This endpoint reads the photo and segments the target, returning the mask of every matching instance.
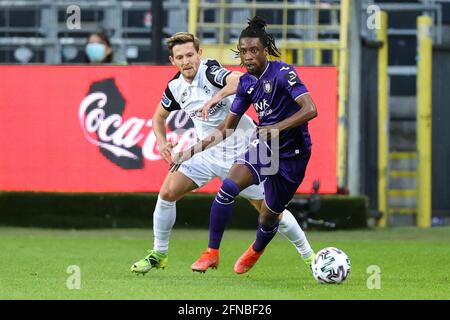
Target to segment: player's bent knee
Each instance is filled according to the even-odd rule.
[[[260,217],[260,223],[262,226],[269,227],[273,225],[278,222],[279,222],[278,218],[279,217],[275,215],[269,216],[265,215],[262,217]]]
[[[176,203],[176,201],[171,201],[162,199],[160,194],[158,194],[157,204],[156,206],[160,208],[167,209],[175,207]]]
[[[183,195],[178,192],[173,188],[165,186],[163,186],[160,191],[159,195],[161,199],[167,201],[171,201],[171,202],[179,200]]]
[[[262,211],[263,200],[248,199],[248,200],[259,213],[263,212]]]
[[[261,214],[260,212],[259,220],[260,224],[267,227],[271,226],[278,221],[279,221],[279,214],[277,214],[273,212],[264,204],[262,206]]]
[[[253,177],[251,171],[246,166],[241,164],[235,163],[229,171],[227,179],[231,180],[238,185],[241,190],[242,190],[253,184]]]
[[[223,181],[223,183],[218,193],[219,198],[221,197],[225,198],[234,199],[240,193],[240,189],[236,182],[231,179],[227,178]]]

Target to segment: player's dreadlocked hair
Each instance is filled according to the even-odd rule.
[[[267,48],[269,55],[276,57],[280,57],[280,50],[276,47],[274,38],[272,34],[267,33],[265,29],[267,25],[265,19],[259,16],[254,16],[248,23],[249,26],[242,31],[240,35],[239,39],[246,37],[259,38],[264,48]],[[237,51],[233,50],[238,58],[239,54],[239,45]]]

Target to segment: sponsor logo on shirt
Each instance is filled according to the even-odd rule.
[[[263,99],[262,101],[255,103],[255,107],[257,111],[261,111],[266,109],[270,107],[270,105],[268,104],[266,99]]]
[[[209,115],[213,115],[215,113],[220,109],[226,106],[226,103],[222,102],[224,101],[221,101],[213,107],[209,109],[208,113]],[[197,111],[190,112],[188,113],[189,117],[194,118],[203,118],[202,114],[202,110],[195,110]]]
[[[270,106],[265,98],[263,100],[254,104],[254,105],[259,117],[260,118],[264,116],[268,116],[268,115],[272,114],[273,110],[269,108],[271,107]]]

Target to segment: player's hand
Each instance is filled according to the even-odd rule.
[[[179,142],[166,142],[162,144],[158,144],[159,150],[159,152],[162,158],[170,165],[173,163],[172,155],[173,153],[173,149],[177,144]]]
[[[259,126],[257,127],[257,131],[259,138],[264,140],[266,141],[270,141],[275,138],[279,136],[280,131],[277,125],[271,125],[267,126]]]
[[[198,110],[202,112],[202,116],[203,120],[207,120],[209,115],[209,110],[214,106],[220,102],[219,100],[213,97],[205,103],[201,109]]]
[[[188,160],[192,157],[190,148],[189,150],[182,152],[176,153],[173,157],[173,161],[171,165],[170,166],[169,171],[173,173],[173,172],[177,171],[183,162]]]

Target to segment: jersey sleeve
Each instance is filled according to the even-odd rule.
[[[226,84],[226,77],[232,72],[220,65],[220,63],[216,60],[207,60],[206,65],[207,67],[206,72],[206,76],[209,82],[215,86],[219,88],[223,88]]]
[[[179,104],[175,99],[169,87],[170,86],[167,86],[165,91],[161,100],[161,104],[165,110],[169,111],[169,112],[177,110],[180,110],[181,108]]]
[[[243,84],[242,86],[242,81],[239,81],[239,83],[237,89],[235,98],[230,108],[230,112],[236,115],[242,115],[247,111],[251,104],[251,99],[249,95],[245,90]]]
[[[304,84],[299,77],[295,69],[291,66],[281,67],[279,77],[283,86],[289,93],[294,100],[301,96],[309,92]]]

